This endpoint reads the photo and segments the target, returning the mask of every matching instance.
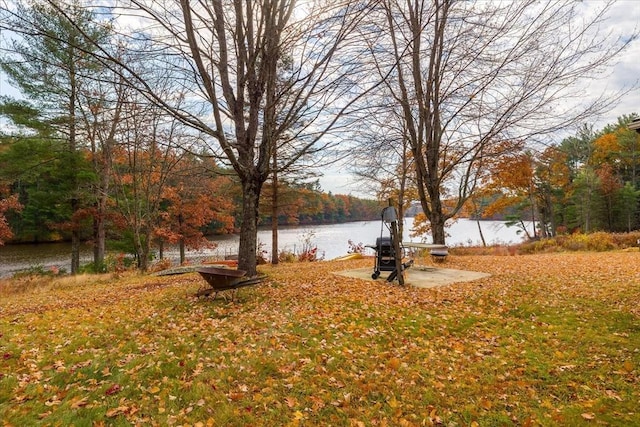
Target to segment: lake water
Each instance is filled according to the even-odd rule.
[[[388,230],[379,220],[339,224],[296,227],[281,227],[279,233],[279,245],[281,250],[299,253],[307,241],[318,247],[318,255],[328,260],[347,254],[349,249],[349,240],[366,245],[374,245],[377,237],[390,235]],[[66,243],[51,243],[49,244],[0,246],[0,277],[5,277],[15,272],[38,266],[46,268],[57,267],[70,271],[70,245]],[[481,245],[481,240],[476,220],[459,219],[447,229],[447,246],[464,246]],[[517,232],[517,227],[507,227],[503,221],[479,221],[487,244],[509,244],[523,242],[523,236]],[[203,259],[228,255],[237,253],[239,241],[238,235],[215,236],[212,240],[217,243],[217,248],[198,251],[187,251],[187,258],[192,262],[197,262]],[[271,229],[259,230],[258,241],[260,247],[268,252],[271,252]],[[413,218],[406,218],[404,227],[405,231],[405,241],[421,242],[421,238],[408,238],[409,231],[413,224]],[[82,248],[81,263],[86,264],[92,262],[92,249],[88,246]],[[180,259],[177,248],[165,249],[165,257],[175,260]],[[428,235],[424,241],[430,243],[432,239]]]

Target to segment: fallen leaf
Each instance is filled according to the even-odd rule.
[[[109,396],[118,393],[121,389],[120,385],[118,384],[113,384],[112,386],[108,388],[105,392],[105,394]]]
[[[396,371],[400,366],[401,362],[399,358],[395,357],[394,357],[390,359],[387,365],[389,369]]]
[[[110,418],[112,418],[125,413],[130,409],[126,406],[118,406],[120,407],[110,409],[106,412],[106,416]]]
[[[285,402],[289,408],[292,408],[296,406],[297,404],[298,403],[296,398],[294,397],[288,396],[285,398]]]
[[[88,400],[87,397],[82,397],[84,398],[77,398],[73,400],[72,399],[71,405],[70,405],[72,409],[77,409],[85,406],[88,404]]]

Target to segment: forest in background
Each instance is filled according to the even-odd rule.
[[[132,228],[137,227],[149,228],[155,243],[181,243],[190,248],[197,248],[207,244],[206,235],[235,233],[238,229],[241,206],[241,190],[232,170],[222,168],[210,157],[189,153],[156,138],[156,145],[136,144],[115,146],[110,159],[109,194],[104,203],[107,208],[103,214],[107,223],[108,239],[111,245],[135,253]],[[21,208],[7,211],[6,218],[14,236],[6,243],[32,243],[68,240],[71,227],[77,227],[83,241],[92,241],[100,194],[97,156],[89,150],[79,150],[72,159],[64,142],[55,138],[4,136],[0,137],[0,177],[4,190],[2,195],[13,194]],[[317,180],[307,181],[293,179],[278,182],[278,225],[324,224],[379,219],[381,207],[380,202],[344,195],[323,192]],[[274,187],[270,181],[263,191],[260,209],[260,225],[272,225]],[[76,198],[79,209],[73,214],[67,199]]]
[[[577,134],[539,152],[528,149],[522,144],[512,144],[508,153],[489,165],[478,188],[459,216],[483,219],[503,219],[514,224],[533,221],[539,224],[529,238],[551,237],[569,232],[627,232],[640,228],[640,184],[638,177],[640,154],[637,133],[627,127],[637,116],[629,114],[597,131],[585,124]],[[157,145],[121,145],[112,150],[110,188],[105,215],[110,246],[135,253],[132,227],[150,224],[155,244],[170,243],[195,248],[208,244],[204,236],[237,232],[241,207],[241,190],[232,170],[220,166],[211,157],[191,153],[156,138]],[[13,194],[21,209],[7,210],[6,219],[14,235],[8,243],[41,242],[68,240],[70,227],[79,227],[83,241],[92,241],[99,193],[95,154],[83,149],[75,159],[70,159],[63,141],[55,138],[4,136],[0,139],[0,175],[6,195]],[[277,212],[279,225],[325,224],[379,219],[382,202],[322,192],[318,181],[292,177],[289,181],[282,179],[278,184]],[[260,225],[272,225],[274,186],[270,180],[263,190],[260,208]],[[428,219],[418,210],[417,214],[423,223],[412,232],[417,235],[428,232]],[[74,217],[66,200],[76,196],[81,207]],[[69,186],[72,174],[81,177],[73,191]],[[393,196],[395,188],[391,187],[380,193]]]
[[[640,153],[639,134],[628,125],[638,119],[636,114],[618,117],[618,121],[595,131],[592,126],[585,125],[573,136],[563,139],[560,143],[535,151],[521,143],[511,144],[507,153],[488,164],[477,190],[467,203],[466,210],[471,215],[486,219],[500,213],[513,223],[520,223],[524,220],[534,221],[537,225],[536,230],[528,238],[544,238],[572,232],[590,233],[595,231],[616,232],[629,232],[640,228],[640,181],[638,175],[640,168]]]

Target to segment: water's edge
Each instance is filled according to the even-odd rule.
[[[362,221],[338,224],[307,226],[289,226],[280,228],[278,238],[280,251],[299,253],[305,245],[310,244],[317,247],[319,256],[327,260],[339,257],[348,253],[350,240],[356,244],[375,244],[375,239],[381,235],[389,236],[389,231],[381,221]],[[16,272],[35,267],[41,267],[45,269],[56,268],[68,271],[70,263],[70,243],[48,243],[46,244],[32,244],[9,245],[0,247],[0,277],[6,277]],[[219,259],[238,252],[239,235],[224,235],[210,238],[218,246],[214,249],[195,251],[187,251],[187,259],[193,263],[215,258]],[[476,220],[459,219],[448,228],[447,246],[471,246],[482,244]],[[508,227],[501,221],[479,221],[487,244],[506,244],[522,242],[523,238],[515,227]],[[267,254],[271,254],[271,229],[259,229],[258,234],[259,249]],[[92,249],[87,245],[81,249],[81,264],[92,263]],[[179,259],[178,247],[167,247],[164,252],[164,256],[176,263]],[[413,218],[406,218],[404,226],[406,236],[413,225]],[[406,237],[404,241],[420,241],[423,239]],[[425,241],[431,241],[429,236]]]

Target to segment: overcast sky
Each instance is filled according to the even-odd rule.
[[[640,39],[635,39],[613,67],[610,75],[606,75],[594,86],[594,90],[601,90],[616,89],[624,87],[635,87],[629,94],[625,96],[617,106],[594,123],[594,129],[600,129],[605,125],[616,121],[618,117],[624,114],[640,113],[640,90],[639,86],[640,78]],[[612,7],[610,24],[622,33],[630,35],[640,30],[640,0],[620,0]],[[587,0],[585,4],[596,5],[603,2],[600,0]]]
[[[630,45],[612,69],[609,74],[604,74],[601,79],[591,84],[585,96],[605,91],[631,87],[635,88],[621,99],[620,103],[606,114],[593,121],[594,130],[600,129],[607,124],[615,122],[620,115],[635,113],[640,113],[640,50],[640,40],[636,39]],[[613,31],[630,35],[640,30],[640,0],[619,0],[610,11],[610,24]],[[319,179],[323,190],[332,192],[336,194],[352,194],[356,196],[364,196],[362,183],[355,180],[346,169],[335,165],[331,168],[324,171],[325,175]],[[4,76],[0,76],[0,95],[18,96],[16,91],[8,84]],[[582,4],[588,8],[596,8],[602,5],[603,0],[587,0]]]

